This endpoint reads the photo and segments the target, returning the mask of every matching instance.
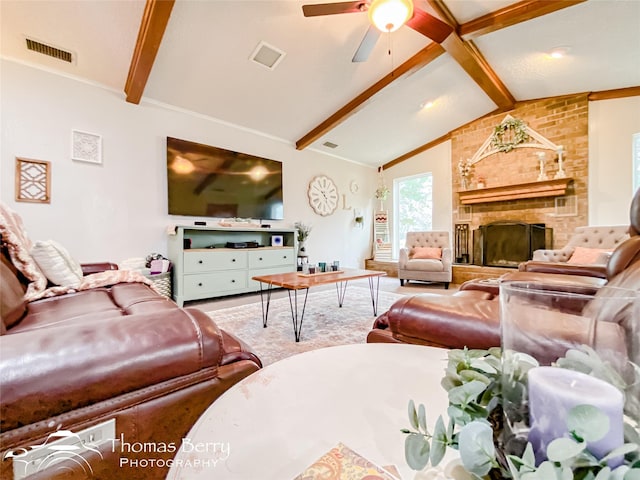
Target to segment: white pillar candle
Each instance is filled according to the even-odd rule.
[[[583,373],[556,367],[536,367],[528,371],[528,390],[530,425],[529,440],[533,446],[538,464],[546,458],[546,450],[549,443],[556,438],[568,437],[569,433],[566,423],[567,415],[572,408],[581,405],[591,405],[600,409],[609,419],[609,431],[602,439],[587,443],[587,449],[599,459],[624,443],[623,425],[623,405],[624,401],[622,393],[612,385],[604,381]]]

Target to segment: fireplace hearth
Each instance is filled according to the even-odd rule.
[[[517,268],[520,263],[531,259],[534,250],[547,248],[551,248],[552,242],[552,228],[546,228],[544,223],[531,224],[515,221],[499,221],[483,225],[473,231],[474,248],[474,264],[484,266],[504,267]]]

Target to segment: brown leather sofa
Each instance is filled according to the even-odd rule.
[[[100,443],[98,438],[90,439],[91,449],[76,454],[74,450],[50,450],[58,459],[50,467],[34,473],[29,479],[164,479],[173,458],[196,420],[211,403],[234,384],[261,368],[261,362],[243,341],[217,327],[214,321],[197,308],[181,308],[142,283],[127,282],[45,298],[27,303],[23,302],[26,280],[15,266],[5,248],[1,256],[2,316],[0,343],[0,447],[1,453],[0,478],[9,479],[25,465],[18,454],[39,448],[64,432],[78,433],[111,419],[115,419],[115,439]],[[84,273],[94,273],[104,268],[115,268],[110,264],[85,265]]]
[[[367,338],[367,342],[410,343],[449,348],[473,348],[484,349],[500,345],[500,319],[499,288],[501,282],[512,281],[535,283],[555,291],[571,292],[597,296],[605,285],[622,288],[640,290],[640,189],[635,195],[631,206],[629,231],[632,236],[617,247],[608,260],[605,278],[564,273],[559,268],[553,272],[519,271],[508,273],[493,281],[470,281],[462,284],[458,292],[453,295],[422,294],[404,297],[394,303],[389,310],[377,318]],[[540,338],[547,337],[549,331],[553,331],[558,318],[551,315],[546,318],[540,318]],[[573,304],[561,306],[562,314],[578,316],[586,304]],[[571,338],[571,332],[566,332],[568,345],[581,342],[580,338]]]

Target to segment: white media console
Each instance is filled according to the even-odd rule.
[[[260,291],[260,283],[251,280],[252,276],[296,271],[296,230],[283,228],[243,228],[196,226],[176,226],[174,234],[169,235],[168,245],[169,257],[173,264],[173,298],[180,307],[187,301]],[[227,243],[252,245],[256,243],[261,246],[250,248],[227,248]]]

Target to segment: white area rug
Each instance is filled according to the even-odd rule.
[[[348,285],[342,308],[338,306],[337,290],[333,289],[314,292],[310,289],[302,325],[300,342],[295,342],[289,298],[272,299],[270,304],[267,328],[263,328],[261,302],[207,312],[219,327],[237,336],[250,345],[266,366],[283,358],[310,350],[331,346],[366,342],[366,337],[372,326],[375,319],[373,313],[370,293],[368,288]],[[395,301],[404,295],[394,293],[379,291],[377,315],[386,311]],[[299,312],[304,300],[304,291],[298,291]]]

